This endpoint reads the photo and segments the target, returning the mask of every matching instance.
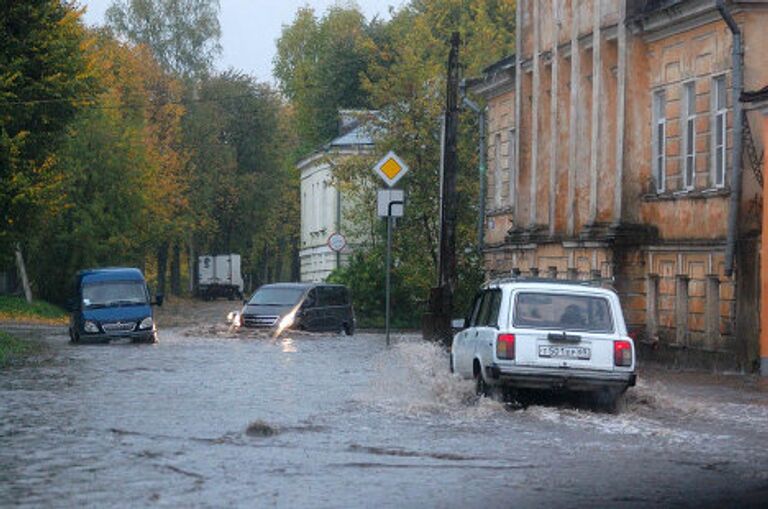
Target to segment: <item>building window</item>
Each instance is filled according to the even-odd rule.
[[[516,134],[515,128],[514,129],[509,130],[508,153],[509,180],[509,204],[513,206],[515,198],[515,192],[517,168],[517,157]]]
[[[685,112],[683,118],[684,165],[683,184],[685,189],[689,190],[693,189],[695,185],[696,143],[695,120],[696,116],[696,103],[695,82],[689,82],[684,85],[684,96]]]
[[[494,204],[495,208],[500,208],[502,200],[502,184],[501,161],[501,134],[497,133],[495,136],[494,145]]]
[[[666,166],[665,146],[666,142],[666,102],[665,91],[661,90],[653,93],[653,124],[654,128],[653,137],[653,175],[656,191],[660,193],[665,191]]]
[[[723,187],[725,184],[726,160],[726,131],[727,127],[726,118],[727,113],[726,86],[725,76],[717,76],[713,81],[714,129],[714,141],[713,145],[714,149],[713,159],[714,163],[714,169],[713,173],[714,183],[715,187]]]

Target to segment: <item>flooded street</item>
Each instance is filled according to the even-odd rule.
[[[71,346],[63,330],[47,329],[15,333],[50,346],[42,362],[0,370],[0,506],[168,506],[385,507],[710,506],[762,506],[768,496],[768,394],[765,387],[738,377],[714,377],[641,371],[639,386],[629,391],[624,410],[616,416],[562,402],[517,409],[474,396],[473,384],[455,379],[448,372],[448,355],[415,336],[397,336],[394,346],[387,348],[382,334],[346,336],[288,334],[276,340],[251,334],[231,334],[222,322],[230,303],[208,303],[198,322],[184,325],[183,317],[160,317],[160,343],[153,345],[124,344]]]

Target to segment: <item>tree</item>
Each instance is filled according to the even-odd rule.
[[[115,0],[106,12],[107,23],[118,35],[135,44],[143,44],[149,47],[163,67],[183,77],[198,77],[208,73],[214,60],[222,50],[219,41],[221,34],[218,18],[219,6],[218,0]]]
[[[459,0],[413,0],[394,15],[385,28],[387,34],[379,38],[378,57],[371,60],[363,82],[373,107],[380,111],[381,126],[376,144],[378,157],[393,149],[410,165],[410,172],[401,182],[409,197],[405,217],[398,221],[393,244],[394,270],[394,293],[407,302],[393,301],[395,313],[401,305],[414,324],[436,279],[439,238],[440,120],[445,99],[446,62],[452,32],[458,31],[464,43],[461,53],[466,74],[472,75],[514,49],[514,21],[515,4],[513,0],[485,0],[474,2]],[[459,279],[455,310],[466,306],[482,277],[482,269],[475,248],[478,186],[477,181],[477,128],[475,114],[463,114],[459,128],[458,223],[456,232]],[[358,223],[371,230],[373,240],[383,234],[381,227],[368,228],[375,198],[370,195],[376,186],[370,169],[377,157],[352,159],[335,173],[338,183],[357,203],[352,209]],[[367,279],[359,271],[370,265],[358,261],[338,276],[356,284]],[[383,242],[371,242],[359,257],[377,260]],[[375,311],[360,308],[361,314]]]
[[[80,20],[80,13],[67,4],[56,0],[31,0],[26,2],[3,2],[0,6],[0,258],[6,256],[14,246],[22,274],[21,242],[38,227],[41,211],[58,199],[52,191],[60,177],[56,170],[54,153],[64,130],[93,92],[94,83],[82,51],[88,42]]]
[[[298,183],[285,156],[291,145],[288,131],[285,127],[283,105],[276,91],[240,73],[228,72],[201,81],[198,100],[192,102],[185,120],[185,140],[196,149],[192,159],[191,184],[193,209],[197,211],[195,245],[211,253],[240,252],[243,256],[244,270],[252,274],[256,281],[269,280],[278,272],[275,265],[283,262],[291,252],[292,240],[298,220],[296,190]]]
[[[187,99],[194,101],[197,97],[200,80],[210,74],[213,60],[221,51],[219,40],[221,33],[218,17],[219,0],[114,0],[106,15],[108,24],[118,35],[135,44],[150,48],[162,68],[185,79]],[[157,247],[158,287],[164,291],[169,247],[173,249],[171,264],[172,288],[175,294],[180,292],[180,248],[181,240],[172,238],[170,242],[161,242]]]
[[[87,51],[88,65],[99,82],[101,91],[88,109],[83,110],[68,127],[56,155],[55,170],[60,177],[55,189],[60,199],[58,206],[46,209],[44,223],[36,233],[29,235],[39,262],[33,271],[45,297],[59,302],[65,297],[72,274],[83,267],[110,265],[144,265],[146,259],[160,244],[180,238],[190,224],[185,170],[188,157],[181,143],[181,119],[185,109],[181,104],[182,85],[165,72],[153,58],[146,47],[121,44],[106,32],[93,32]]]
[[[337,119],[339,109],[355,109],[368,108],[370,104],[368,93],[363,87],[363,76],[376,54],[375,39],[381,27],[377,20],[368,23],[357,7],[345,8],[339,6],[330,8],[319,20],[311,7],[299,9],[292,24],[284,28],[277,45],[277,54],[274,61],[274,73],[280,84],[281,90],[291,102],[295,111],[296,128],[300,137],[300,156],[338,135]]]

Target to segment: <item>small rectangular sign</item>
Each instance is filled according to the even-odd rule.
[[[404,191],[401,189],[380,189],[378,192],[377,208],[379,217],[402,217],[404,214]]]

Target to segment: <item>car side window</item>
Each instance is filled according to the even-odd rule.
[[[477,321],[477,326],[487,326],[489,318],[491,312],[492,296],[492,291],[484,291]]]
[[[478,318],[482,301],[483,293],[478,293],[475,298],[473,304],[469,318],[469,327],[477,326],[478,322]]]
[[[477,321],[477,326],[497,327],[501,301],[501,291],[497,289],[487,290],[483,293],[482,302]]]
[[[331,287],[331,304],[335,306],[342,306],[346,304],[346,289],[343,287]]]
[[[496,327],[498,326],[498,321],[502,299],[502,294],[501,290],[496,289],[489,292],[491,294],[490,311],[486,325]]]
[[[304,308],[316,307],[318,304],[317,292],[316,289],[311,289],[304,301],[303,306]]]

